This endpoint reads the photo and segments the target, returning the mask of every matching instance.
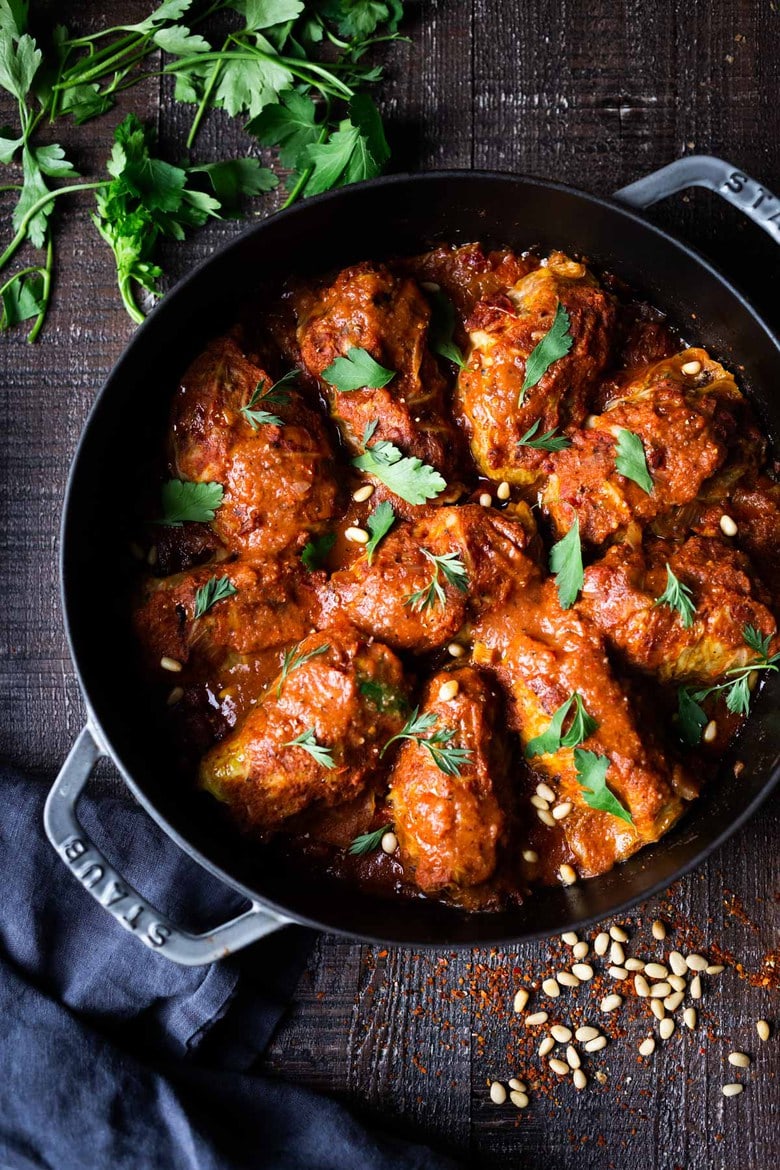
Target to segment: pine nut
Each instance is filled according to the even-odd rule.
[[[751,1062],[749,1057],[747,1054],[739,1052],[733,1052],[728,1055],[728,1063],[734,1067],[745,1068],[749,1067]]]
[[[676,991],[664,999],[664,1006],[668,1011],[673,1012],[677,1010],[682,1003],[684,996],[684,991]]]
[[[485,492],[480,494],[478,501],[480,505],[486,508],[491,507],[492,503],[492,497],[489,493]]]
[[[150,567],[155,565],[158,560],[158,551],[157,546],[154,545],[150,547],[147,556],[147,562]]]
[[[551,998],[557,998],[560,994],[560,987],[555,978],[548,978],[543,981],[542,985],[542,989],[547,996]]]
[[[664,1019],[666,1015],[665,1007],[662,1001],[658,999],[654,999],[650,1001],[650,1006],[654,1016],[660,1021]]]
[[[650,997],[654,999],[664,999],[671,994],[672,990],[670,986],[667,982],[661,982],[650,986]]]
[[[545,1011],[541,1011],[528,1015],[525,1019],[525,1027],[534,1027],[539,1026],[547,1022],[548,1018],[548,1013]]]
[[[510,496],[510,484],[506,481],[502,481],[498,486],[496,490],[497,498],[503,501],[508,500]]]
[[[587,1084],[587,1077],[584,1071],[580,1068],[576,1068],[573,1073],[573,1082],[575,1087],[578,1091],[584,1089]]]
[[[698,954],[689,954],[686,959],[686,963],[689,969],[697,973],[706,970],[707,965],[707,960],[702,956]]]
[[[569,1066],[564,1061],[554,1057],[551,1057],[548,1062],[549,1066],[554,1072],[560,1076],[564,1076],[569,1074]]]
[[[573,806],[571,802],[565,802],[554,807],[552,811],[552,815],[555,820],[558,821],[565,819],[571,811]]]
[[[711,975],[717,975],[721,973],[725,970],[725,965],[716,964],[707,966],[706,970],[706,974]]]
[[[661,964],[652,962],[645,965],[645,975],[651,978],[658,979],[665,979],[668,974],[667,968]]]
[[[760,1039],[764,1042],[768,1040],[770,1036],[770,1028],[769,1023],[765,1020],[761,1019],[756,1022],[756,1029]]]
[[[546,1056],[555,1046],[555,1040],[550,1036],[546,1036],[541,1042],[538,1049],[538,1055],[542,1057]]]
[[[349,526],[344,533],[345,539],[350,542],[360,544],[367,544],[370,538],[369,534],[366,530],[356,526]]]
[[[529,999],[529,992],[524,988],[520,988],[515,994],[513,1002],[513,1008],[516,1013],[519,1013],[523,1011],[527,1004]]]
[[[420,287],[425,290],[431,292],[440,292],[440,286],[438,283],[431,281],[420,281]]]
[[[530,798],[530,804],[537,809],[547,811],[549,810],[549,802],[541,796],[535,793]]]
[[[578,1028],[575,1033],[575,1038],[581,1042],[588,1042],[598,1037],[600,1033],[597,1028],[585,1025]]]
[[[626,968],[613,965],[608,967],[608,973],[612,979],[623,981],[628,978],[629,973]]]
[[[688,972],[688,967],[684,957],[679,951],[673,950],[669,956],[669,965],[676,976],[685,976]]]
[[[686,375],[690,376],[694,376],[700,373],[702,368],[701,363],[697,360],[693,360],[683,364],[681,367],[681,372]]]
[[[555,823],[556,823],[549,811],[542,809],[537,811],[538,819],[548,827],[554,827]]]
[[[447,650],[450,656],[454,658],[459,658],[465,655],[466,652],[463,646],[456,642],[452,642],[447,645]]]
[[[178,685],[172,689],[167,698],[166,702],[168,706],[172,706],[178,703],[184,695],[184,689]]]
[[[507,1093],[505,1087],[499,1082],[495,1081],[490,1084],[490,1097],[492,1102],[497,1105],[501,1105],[505,1103],[507,1098]]]
[[[509,1095],[511,1103],[515,1105],[519,1109],[525,1109],[529,1103],[529,1097],[525,1092],[519,1091],[512,1091]]]
[[[578,937],[576,933],[572,932],[566,932],[561,935],[562,942],[567,945],[572,947],[578,944]]]
[[[183,667],[181,662],[171,657],[163,656],[160,660],[160,667],[164,670],[171,672],[182,672]]]
[[[638,1050],[641,1056],[649,1056],[654,1052],[656,1045],[655,1039],[652,1037],[648,1037],[640,1043]]]
[[[459,685],[458,681],[453,679],[446,682],[440,687],[438,694],[438,699],[444,702],[449,701],[456,697],[459,691]]]
[[[684,991],[686,987],[686,980],[681,976],[679,976],[672,974],[667,977],[667,980],[675,991]]]
[[[544,783],[539,783],[535,790],[537,795],[549,803],[555,802],[555,794],[551,787]]]
[[[607,1046],[607,1037],[600,1035],[585,1044],[585,1051],[590,1054],[601,1050]]]
[[[398,848],[398,840],[396,835],[393,831],[388,831],[381,837],[381,848],[384,853],[388,855],[394,854]]]
[[[613,942],[610,947],[610,959],[613,964],[618,965],[622,965],[625,961],[625,952],[621,943],[617,942]]]
[[[638,973],[634,976],[634,986],[637,995],[643,998],[650,996],[650,985],[644,976]]]
[[[556,973],[556,977],[559,983],[563,986],[571,988],[579,986],[581,981],[577,976],[570,972],[564,971]]]
[[[622,1005],[623,1001],[622,996],[615,994],[611,994],[604,997],[601,1001],[600,1007],[602,1012],[606,1013],[611,1012],[617,1009]]]
[[[720,519],[720,528],[724,534],[730,537],[736,536],[739,528],[733,518],[726,514],[723,514]]]
[[[594,944],[594,949],[597,955],[602,956],[606,953],[609,945],[609,935],[605,932],[600,932],[596,937]]]
[[[518,1092],[527,1093],[527,1088],[526,1083],[516,1078],[511,1078],[508,1082],[509,1088]]]
[[[573,964],[571,969],[574,975],[581,981],[588,981],[593,978],[594,972],[593,968],[590,964],[578,962]]]
[[[705,743],[712,743],[716,739],[718,731],[717,721],[711,719],[706,726],[702,738]]]
[[[558,1043],[568,1043],[572,1037],[571,1029],[561,1024],[551,1026],[550,1033]]]
[[[610,937],[615,941],[621,943],[626,943],[629,941],[627,932],[620,926],[612,926],[609,930]]]
[[[588,943],[584,941],[580,941],[575,944],[572,949],[573,956],[578,960],[581,960],[587,957],[589,949]]]
[[[695,1008],[688,1006],[683,1013],[683,1019],[686,1026],[689,1030],[695,1029],[697,1022],[697,1013]]]
[[[365,484],[356,490],[352,495],[353,501],[359,503],[364,502],[370,498],[374,491],[374,486],[371,484]]]
[[[530,864],[534,864],[538,862],[539,858],[538,853],[532,850],[524,850],[522,854],[523,860]]]
[[[628,957],[625,961],[624,965],[629,972],[640,972],[644,970],[645,965],[643,961],[634,957]]]
[[[669,1018],[664,1018],[659,1023],[659,1034],[662,1040],[667,1040],[671,1037],[675,1030],[675,1023],[673,1019]]]
[[[568,1045],[566,1051],[566,1059],[568,1064],[571,1069],[579,1069],[581,1065],[581,1060],[578,1052],[572,1045]]]
[[[565,864],[560,866],[559,873],[559,878],[564,885],[571,885],[577,882],[577,873],[571,865]]]
[[[653,938],[659,941],[663,941],[666,937],[666,928],[664,924],[661,920],[654,920],[652,924],[652,932]]]
[[[725,1097],[733,1097],[739,1095],[743,1092],[744,1086],[739,1083],[731,1083],[723,1086],[722,1088],[722,1092]]]

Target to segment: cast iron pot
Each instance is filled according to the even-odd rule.
[[[424,900],[390,901],[312,878],[295,866],[284,867],[222,825],[205,803],[171,783],[170,747],[156,727],[144,684],[130,665],[137,659],[116,600],[127,541],[117,519],[131,513],[140,464],[160,445],[171,394],[181,373],[209,337],[231,322],[261,277],[320,271],[366,258],[418,252],[440,241],[562,248],[615,273],[669,314],[692,344],[702,344],[737,370],[776,451],[780,427],[780,342],[737,290],[707,262],[683,243],[649,223],[636,211],[690,185],[706,186],[732,202],[780,243],[780,202],[751,179],[719,159],[694,156],[672,164],[605,199],[539,179],[480,172],[448,172],[387,177],[313,198],[246,230],[183,280],[139,329],[96,400],[80,441],[67,490],[61,537],[62,592],[67,634],[89,717],[49,795],[45,813],[46,833],[67,866],[93,897],[147,945],[176,962],[194,965],[217,959],[292,921],[379,942],[438,946],[516,942],[563,932],[624,909],[663,888],[713,851],[753,813],[780,776],[780,678],[775,674],[756,696],[748,724],[719,775],[671,834],[605,875],[567,888],[540,889],[525,905],[495,914],[470,915]],[[127,884],[85,832],[77,817],[76,802],[97,761],[108,754],[143,807],[186,852],[250,901],[246,912],[204,935],[183,931]],[[732,768],[737,757],[745,765],[736,780]],[[117,589],[96,587],[100,581],[117,582]]]

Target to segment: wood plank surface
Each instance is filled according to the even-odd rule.
[[[557,1018],[592,1018],[615,1034],[607,1049],[587,1061],[589,1087],[581,1093],[543,1077],[526,1112],[490,1105],[486,1082],[493,1077],[539,1080],[530,1034],[510,1009],[516,987],[537,985],[564,950],[558,941],[491,952],[424,953],[366,946],[326,936],[318,941],[288,1017],[264,1060],[272,1072],[337,1094],[390,1130],[423,1136],[475,1165],[501,1168],[655,1170],[772,1167],[780,1156],[780,1040],[760,1046],[753,1021],[780,1016],[776,959],[780,921],[780,801],[774,799],[713,859],[644,911],[630,930],[636,955],[664,950],[649,938],[649,923],[656,911],[678,926],[670,939],[714,955],[727,951],[727,971],[707,978],[697,1031],[680,1030],[647,1062],[635,1050],[653,1018],[639,1005],[607,1022],[592,988],[582,986],[549,1006]],[[396,168],[477,167],[537,174],[605,194],[686,152],[718,153],[776,190],[780,189],[780,9],[775,0],[621,0],[432,0],[407,4],[409,41],[387,49],[388,79],[381,92]],[[21,331],[0,337],[4,464],[0,494],[3,605],[0,645],[1,753],[44,781],[51,777],[84,720],[83,706],[67,652],[60,613],[56,566],[59,513],[69,463],[93,396],[133,331],[115,292],[111,258],[87,220],[89,196],[59,213],[57,287],[52,313],[38,345],[29,348]],[[743,287],[776,327],[779,323],[780,253],[763,233],[709,193],[696,191],[655,208],[651,217],[698,246]],[[152,80],[126,95],[122,108],[156,121],[165,155],[175,161],[191,117],[161,82]],[[162,253],[169,284],[241,227],[224,220]],[[76,159],[89,172],[106,156],[116,115],[66,131]],[[208,119],[196,153],[205,160],[246,150],[248,141],[234,122],[216,114]],[[113,4],[57,3],[56,18],[83,31],[107,23]],[[724,1065],[732,1045],[756,1058],[746,1074]],[[727,1101],[720,1087],[727,1080],[745,1080],[746,1093]],[[126,19],[137,19],[150,5],[133,0],[121,6]],[[260,207],[265,215],[280,201],[275,194]]]

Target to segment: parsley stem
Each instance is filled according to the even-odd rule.
[[[41,329],[47,314],[51,290],[51,283],[53,259],[53,239],[50,225],[47,231],[46,267],[39,269],[42,277],[43,284],[41,296],[42,300],[41,310],[27,338],[28,344],[34,343]]]
[[[314,169],[314,165],[310,164],[302,173],[297,180],[288,197],[282,205],[282,210],[286,209],[295,202],[305,187]],[[330,102],[328,102],[324,121],[320,130],[319,136],[317,140],[317,144],[324,142],[327,137],[329,129]]]
[[[137,52],[140,46],[143,50],[139,56],[145,56],[156,47],[153,42],[149,43],[145,38],[136,38],[134,43],[108,57],[97,64],[91,64],[90,68],[83,70],[81,66],[75,66],[65,74],[63,80],[52,86],[52,91],[57,91],[88,83],[117,68],[121,65],[126,64],[128,68],[140,58],[136,56],[129,62],[124,62],[123,58],[127,57],[129,53]]]
[[[221,71],[221,63],[215,61],[212,72],[206,85],[187,138],[186,145],[187,149],[191,149],[194,142],[204,115],[209,104],[211,94],[218,79]],[[225,52],[228,48],[231,37],[226,37],[221,51]]]
[[[61,195],[83,191],[94,190],[108,186],[112,180],[104,180],[99,182],[75,184],[55,189],[48,192],[34,203],[25,214],[13,239],[0,258],[0,270],[2,270],[25,239],[30,221],[45,207]]]

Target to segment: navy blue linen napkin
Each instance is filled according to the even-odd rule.
[[[362,1170],[453,1170],[456,1163],[425,1148],[371,1132],[336,1101],[253,1072],[304,967],[314,934],[291,927],[226,961],[203,968],[180,968],[143,947],[90,898],[69,874],[44,837],[41,819],[47,786],[0,767],[0,1166],[9,1170]],[[183,854],[136,804],[126,798],[102,796],[94,802],[86,794],[79,807],[85,826],[124,875],[175,921],[209,923],[236,912],[241,901]]]

